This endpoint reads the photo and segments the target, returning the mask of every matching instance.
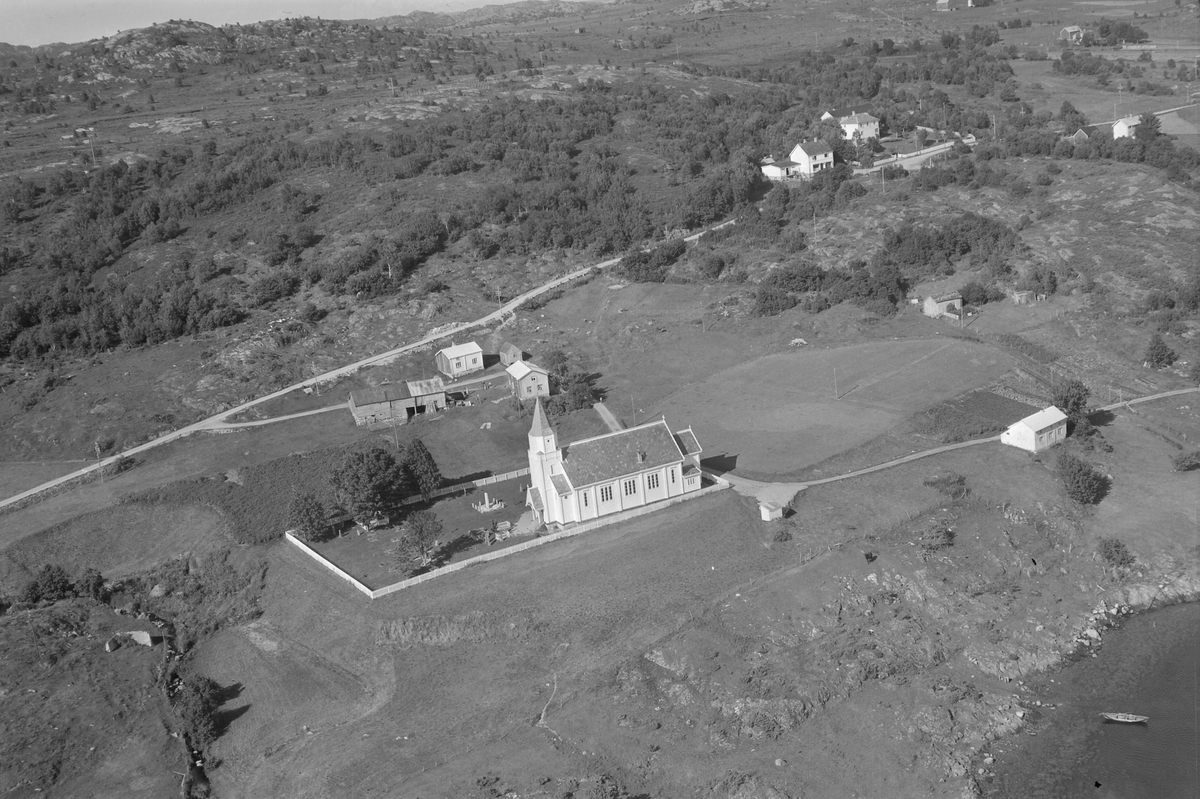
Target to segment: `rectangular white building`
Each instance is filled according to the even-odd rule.
[[[1055,406],[1050,406],[1015,423],[1002,433],[1000,439],[1002,443],[1032,452],[1039,452],[1063,441],[1067,435],[1067,415]]]

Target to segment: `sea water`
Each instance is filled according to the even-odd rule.
[[[987,796],[1059,799],[1198,799],[1200,791],[1200,602],[1142,613],[1105,634],[1103,647],[1096,657],[1087,657],[1055,673],[1037,677],[1034,698],[1054,707],[1053,711],[1036,709],[1029,727],[1007,743],[997,744],[996,778],[983,788]],[[1101,712],[1125,712],[1151,717],[1147,724],[1125,724],[1104,721]]]

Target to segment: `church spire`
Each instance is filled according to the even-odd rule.
[[[539,398],[536,400],[532,426],[529,432],[530,438],[544,438],[556,435],[548,421]]]

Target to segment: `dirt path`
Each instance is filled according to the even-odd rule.
[[[593,407],[611,432],[619,432],[625,428],[606,406],[603,402],[596,402]]]

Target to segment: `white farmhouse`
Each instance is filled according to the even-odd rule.
[[[1125,138],[1132,138],[1135,134],[1135,130],[1140,121],[1139,116],[1129,116],[1118,120],[1113,125],[1113,129],[1112,134],[1114,139]]]
[[[481,346],[474,341],[463,344],[450,346],[438,351],[436,355],[437,369],[449,377],[454,378],[484,369],[483,355]]]
[[[543,396],[549,396],[550,392],[548,372],[538,365],[519,360],[505,368],[513,395],[521,400]]]
[[[864,142],[872,138],[879,139],[880,120],[868,113],[857,113],[838,120],[846,138],[852,141],[857,140]]]
[[[810,177],[819,172],[833,167],[833,149],[823,141],[816,140],[811,142],[803,142],[795,146],[789,155],[789,159],[798,165],[798,171],[801,176]]]
[[[1067,415],[1055,406],[1050,406],[1011,425],[1000,437],[1002,443],[1032,452],[1039,452],[1065,440],[1067,433]]]

